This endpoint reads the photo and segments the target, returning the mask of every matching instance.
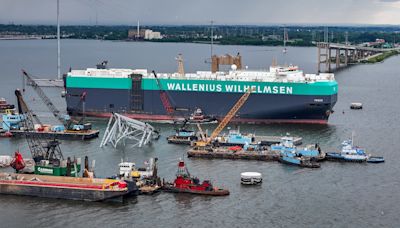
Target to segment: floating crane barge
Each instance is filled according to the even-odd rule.
[[[8,137],[13,136],[19,137],[27,134],[40,136],[40,137],[53,139],[55,138],[69,140],[69,139],[86,140],[96,138],[99,134],[99,130],[94,130],[90,123],[83,123],[85,115],[78,120],[73,120],[67,115],[63,115],[55,106],[49,98],[40,87],[27,72],[23,70],[22,73],[25,78],[31,83],[32,87],[36,92],[43,102],[46,105],[53,115],[62,125],[48,126],[42,124],[35,114],[33,116],[39,127],[30,129],[24,129],[19,125],[23,118],[21,115],[10,111],[5,115],[3,115],[3,130],[0,130],[0,135]],[[82,107],[83,111],[85,106],[86,92],[82,92],[81,94],[69,94],[69,96],[76,96],[80,98],[78,105]]]

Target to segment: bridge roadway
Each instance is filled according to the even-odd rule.
[[[382,52],[396,50],[400,50],[400,47],[396,48],[381,48],[367,47],[355,45],[349,45],[338,43],[333,43],[319,42],[318,41],[317,46],[321,46],[325,47],[326,45],[330,48],[335,49],[339,49],[358,50],[369,51],[378,52]]]

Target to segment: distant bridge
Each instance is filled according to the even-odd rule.
[[[350,64],[358,63],[362,61],[381,54],[384,52],[395,50],[400,50],[399,48],[377,48],[352,45],[336,43],[322,42],[317,42],[316,45],[318,49],[318,72],[321,72],[321,65],[325,65],[325,72],[332,72],[332,64],[336,65],[335,66],[335,70],[346,67]]]

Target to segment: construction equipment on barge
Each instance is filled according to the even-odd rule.
[[[68,114],[62,115],[60,110],[57,109],[50,99],[44,92],[41,88],[26,71],[22,70],[22,75],[27,78],[28,82],[31,82],[32,87],[57,120],[65,127],[61,128],[56,131],[59,134],[52,134],[52,136],[60,136],[64,139],[74,138],[89,139],[94,138],[99,136],[99,130],[93,130],[91,123],[84,123],[85,117],[85,101],[87,93],[85,92],[76,95],[72,94],[68,94],[68,96],[76,96],[80,98],[79,103],[78,101],[78,106],[82,106],[82,116],[77,120],[72,119]],[[63,135],[59,133],[69,133],[63,137]],[[73,137],[74,133],[78,133],[77,137]],[[15,132],[17,134],[19,133]]]
[[[15,169],[18,174],[12,174],[6,173],[0,174],[0,194],[6,194],[52,198],[92,201],[106,201],[110,200],[115,201],[122,202],[125,196],[132,195],[138,190],[135,184],[113,179],[104,179],[94,178],[93,168],[94,162],[92,164],[92,168],[89,168],[89,162],[87,157],[85,157],[85,169],[83,174],[84,178],[78,177],[81,169],[80,158],[71,160],[69,157],[65,160],[57,140],[46,140],[38,135],[26,134],[25,135],[33,160],[33,174],[23,174],[27,165],[21,154],[17,151],[11,165]],[[24,128],[28,131],[34,128],[33,115],[24,100],[20,91],[16,89],[15,94],[17,96],[19,112],[23,115],[22,122]]]
[[[219,124],[209,137],[196,142],[194,146],[202,147],[209,146],[212,141],[216,138],[225,127],[236,114],[239,110],[244,104],[246,102],[250,95],[253,90],[254,89],[250,88],[244,93],[231,109]]]
[[[144,162],[145,167],[136,167],[136,164],[132,162],[125,162],[123,161],[118,165],[119,169],[119,174],[118,178],[130,182],[134,181],[139,190],[139,194],[153,194],[159,191],[161,187],[161,181],[158,175],[157,158],[150,158],[149,160]]]
[[[77,176],[80,171],[81,167],[80,159],[76,159],[75,158],[73,162],[69,157],[66,161],[64,158],[59,145],[60,144],[56,139],[52,140],[47,140],[40,135],[26,133],[24,135],[26,139],[35,164],[34,170],[35,174],[44,175],[67,176]],[[18,103],[18,109],[19,113],[23,115],[22,120],[23,129],[28,132],[34,129],[33,115],[23,98],[22,93],[18,90],[16,90],[15,93]],[[21,168],[17,168],[16,171],[22,170],[25,166],[21,157],[16,161],[20,161],[13,166],[18,167],[23,167]],[[18,157],[18,154],[15,155]]]

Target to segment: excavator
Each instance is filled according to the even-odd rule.
[[[201,133],[201,140],[195,142],[195,146],[200,147],[202,147],[209,146],[212,140],[215,139],[226,126],[248,99],[250,95],[254,90],[255,89],[249,88],[241,97],[235,104],[223,119],[209,137],[205,137],[200,125],[198,125],[199,129]]]
[[[83,123],[83,122],[85,118],[84,112],[85,114],[85,101],[87,93],[83,92],[82,94],[74,95],[67,95],[72,96],[79,96],[80,98],[80,102],[79,100],[78,106],[82,105],[82,110],[83,114],[81,118],[78,120],[74,120],[68,115],[62,115],[61,113],[55,106],[47,96],[38,84],[33,80],[32,76],[28,74],[25,70],[21,70],[24,78],[25,76],[32,86],[32,87],[48,108],[52,113],[55,118],[62,124],[65,126],[66,131],[85,131],[93,129],[90,123]]]

